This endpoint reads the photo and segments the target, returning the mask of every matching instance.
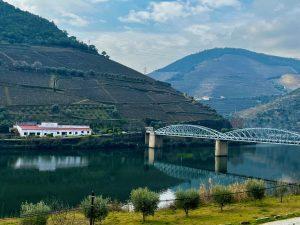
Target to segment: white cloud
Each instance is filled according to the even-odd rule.
[[[89,11],[93,8],[90,1],[100,1],[98,0],[78,0],[74,1],[66,0],[55,1],[35,0],[4,0],[7,2],[23,10],[28,11],[35,14],[40,15],[50,20],[55,22],[59,25],[65,24],[68,25],[80,27],[87,26],[90,22],[81,15],[84,12]]]
[[[169,63],[185,54],[190,53],[188,46],[190,44],[188,39],[181,35],[176,34],[172,35],[166,34],[146,33],[134,31],[125,31],[121,32],[103,32],[85,33],[81,33],[81,37],[83,40],[85,36],[92,38],[93,42],[100,51],[105,50],[115,60],[143,72],[144,67],[147,67],[148,72],[163,66]]]
[[[127,16],[118,18],[123,22],[134,23],[143,23],[148,21],[161,22],[166,22],[173,19],[178,18],[188,17],[188,16],[200,14],[208,11],[207,7],[200,5],[191,5],[190,2],[176,1],[164,1],[160,2],[151,2],[146,10],[139,11],[131,10]]]
[[[217,8],[229,6],[230,7],[235,7],[239,8],[241,6],[241,2],[240,4],[239,0],[200,0],[198,1],[202,3],[202,4],[207,6],[211,8]]]

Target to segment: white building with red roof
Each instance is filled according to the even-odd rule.
[[[47,136],[51,136],[55,137],[60,136],[87,136],[92,134],[92,129],[88,126],[66,125],[60,125],[57,123],[51,123],[43,122],[40,124],[18,124],[14,126],[14,129],[16,129],[21,137],[34,136],[44,137]]]

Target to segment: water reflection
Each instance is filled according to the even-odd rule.
[[[231,175],[234,174],[274,180],[284,179],[291,182],[300,182],[300,147],[282,146],[250,145],[252,146],[230,146],[228,159],[214,158],[214,147],[182,148],[173,148],[161,150],[148,149],[144,150],[134,150],[130,149],[122,150],[63,152],[46,152],[42,153],[32,152],[21,153],[2,150],[0,157],[0,217],[18,213],[20,204],[25,201],[32,202],[53,198],[61,200],[74,207],[93,190],[98,194],[125,202],[128,198],[131,190],[138,187],[147,187],[152,190],[159,192],[161,200],[173,198],[174,191],[192,187],[198,189],[200,185],[214,183],[227,184],[243,180],[243,177]]]
[[[18,157],[15,163],[11,164],[14,169],[36,169],[40,171],[55,171],[58,169],[75,168],[80,167],[84,167],[88,166],[88,159],[84,157],[76,156],[42,156],[28,157],[24,156],[22,157]]]
[[[273,180],[283,180],[287,182],[293,183],[300,182],[300,146],[288,146],[272,145],[268,145],[260,144],[262,145],[241,146],[231,147],[229,151],[228,170],[231,173],[242,175],[250,176],[259,178]]]

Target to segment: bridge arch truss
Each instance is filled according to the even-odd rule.
[[[155,134],[161,136],[189,137],[196,138],[216,140],[232,141],[241,142],[266,143],[275,144],[296,145],[300,145],[300,134],[295,132],[271,128],[251,128],[239,129],[224,133],[217,131],[213,129],[202,126],[194,125],[183,124],[181,125],[172,125],[161,128],[155,131]]]

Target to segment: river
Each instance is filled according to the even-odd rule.
[[[191,147],[156,150],[134,150],[130,149],[97,151],[62,151],[58,152],[40,151],[28,151],[24,152],[1,149],[0,154],[0,217],[10,216],[18,214],[20,203],[26,201],[30,202],[59,200],[71,206],[76,206],[86,196],[90,194],[92,190],[98,194],[125,202],[128,198],[131,190],[138,187],[147,187],[160,193],[162,199],[172,198],[174,190],[194,187],[198,189],[201,184],[215,183],[226,184],[245,180],[245,177],[252,177],[270,180],[282,180],[290,182],[300,182],[300,147],[294,146],[266,145],[248,145],[244,146],[230,146],[228,159],[215,160],[213,147]],[[216,168],[226,174],[215,172]]]

